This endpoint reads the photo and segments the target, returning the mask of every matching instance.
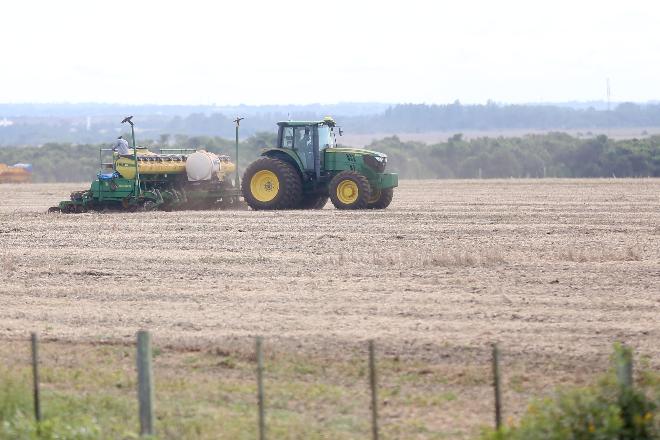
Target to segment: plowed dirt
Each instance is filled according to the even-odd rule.
[[[564,381],[566,372],[602,371],[614,341],[628,342],[654,366],[660,366],[660,179],[598,180],[405,181],[396,191],[391,208],[381,211],[346,212],[334,210],[330,203],[320,211],[255,212],[251,211],[61,215],[44,212],[82,184],[0,185],[0,339],[15,340],[36,329],[43,337],[71,343],[133,341],[136,329],[149,328],[159,343],[177,347],[220,345],[232,350],[251,350],[251,337],[262,334],[274,350],[326,359],[351,357],[370,338],[376,339],[384,355],[432,364],[483,365],[489,358],[489,344],[499,340],[508,361],[525,367],[540,387]],[[489,422],[487,412],[476,411],[475,415],[446,423]]]

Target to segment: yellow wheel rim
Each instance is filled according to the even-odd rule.
[[[273,200],[279,192],[279,180],[276,174],[269,170],[261,170],[253,175],[250,181],[250,190],[253,197],[260,202],[268,202]]]
[[[343,204],[349,205],[353,203],[358,199],[359,193],[359,189],[357,185],[354,181],[346,179],[340,182],[336,189],[337,197]]]

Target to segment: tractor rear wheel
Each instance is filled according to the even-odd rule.
[[[323,209],[327,202],[329,197],[326,195],[320,195],[317,194],[313,195],[304,195],[300,203],[299,208],[302,209]]]
[[[281,160],[269,157],[262,157],[250,164],[243,175],[242,190],[243,196],[248,205],[255,210],[295,209],[299,204],[302,197],[302,182],[297,172],[293,166]]]
[[[387,188],[380,190],[380,193],[374,202],[373,200],[367,205],[368,209],[383,209],[387,208],[390,204],[393,198],[393,188]]]
[[[363,209],[367,208],[371,193],[371,188],[368,179],[364,176],[354,171],[342,171],[331,180],[329,187],[329,192],[330,198],[334,206],[338,209]]]

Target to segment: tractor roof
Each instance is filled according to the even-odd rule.
[[[281,121],[276,123],[280,126],[290,126],[294,127],[307,126],[311,126],[321,124],[327,125],[333,128],[336,124],[334,119],[328,116],[322,120],[310,121]]]

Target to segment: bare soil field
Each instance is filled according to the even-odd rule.
[[[504,352],[506,416],[517,416],[532,396],[549,392],[556,385],[589,382],[593,373],[604,371],[614,341],[629,343],[649,368],[660,368],[660,179],[403,181],[389,210],[341,213],[329,205],[321,211],[254,212],[250,211],[62,215],[45,213],[47,208],[87,184],[0,185],[0,361],[11,364],[31,329],[51,343],[52,361],[67,364],[60,353],[69,353],[78,369],[98,356],[99,347],[126,347],[140,327],[152,330],[156,344],[164,350],[162,369],[164,376],[186,374],[195,385],[226,376],[228,367],[215,359],[232,356],[239,360],[231,374],[249,383],[253,336],[264,335],[269,357],[277,360],[284,381],[312,380],[308,372],[284,372],[282,365],[304,364],[341,391],[337,403],[367,396],[363,371],[350,372],[350,366],[362,362],[366,339],[376,339],[383,362],[383,428],[390,438],[467,438],[492,421],[488,363],[491,342],[499,341]],[[293,395],[283,405],[339,438],[361,437],[368,426],[335,424],[333,404],[299,401]],[[189,352],[198,353],[203,369],[184,359]],[[314,437],[308,431],[287,438]]]

